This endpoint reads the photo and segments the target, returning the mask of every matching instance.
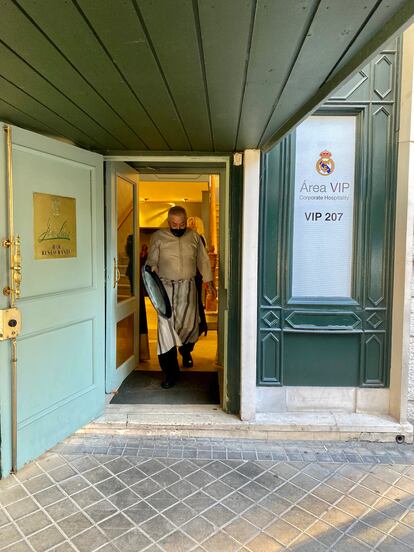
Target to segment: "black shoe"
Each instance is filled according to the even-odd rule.
[[[183,367],[185,368],[189,368],[193,367],[193,362],[192,357],[190,353],[187,353],[183,355]]]
[[[164,389],[168,389],[174,386],[176,382],[173,380],[165,380],[161,383],[161,387]]]

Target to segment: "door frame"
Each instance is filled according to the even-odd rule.
[[[240,409],[240,358],[241,336],[240,318],[241,306],[240,272],[241,262],[241,247],[229,247],[233,237],[242,235],[242,209],[234,209],[231,192],[231,182],[233,174],[233,154],[208,155],[190,154],[175,154],[155,153],[147,154],[139,152],[110,152],[103,157],[105,162],[112,161],[135,162],[139,173],[140,164],[146,173],[149,169],[153,172],[161,171],[187,173],[220,174],[220,244],[222,249],[224,243],[224,256],[219,260],[223,260],[224,271],[220,271],[220,284],[227,290],[227,294],[224,315],[225,338],[224,343],[223,405],[223,411],[230,413],[238,414]],[[229,371],[229,358],[237,360]],[[229,348],[233,351],[229,355]],[[229,306],[232,306],[229,314]]]

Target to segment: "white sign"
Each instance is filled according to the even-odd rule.
[[[302,123],[296,130],[295,191],[294,204],[293,261],[292,293],[293,297],[347,298],[351,296],[353,240],[356,128],[356,116],[312,116]]]

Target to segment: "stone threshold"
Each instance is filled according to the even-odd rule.
[[[104,414],[79,430],[79,433],[127,433],[133,435],[177,436],[194,437],[279,440],[319,440],[389,442],[395,442],[397,437],[402,436],[406,443],[413,443],[413,426],[409,423],[400,424],[390,416],[379,414],[349,413],[333,411],[313,412],[289,412],[265,414],[257,414],[255,421],[242,421],[238,416],[227,414],[217,405],[107,405]]]

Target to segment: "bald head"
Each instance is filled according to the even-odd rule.
[[[186,211],[183,207],[179,206],[174,206],[170,208],[168,212],[168,218],[170,218],[170,216],[180,216],[187,220],[187,215]]]
[[[174,206],[169,210],[168,215],[168,224],[172,233],[176,236],[179,237],[184,234],[187,226],[187,215],[186,210],[182,207],[178,206]]]

